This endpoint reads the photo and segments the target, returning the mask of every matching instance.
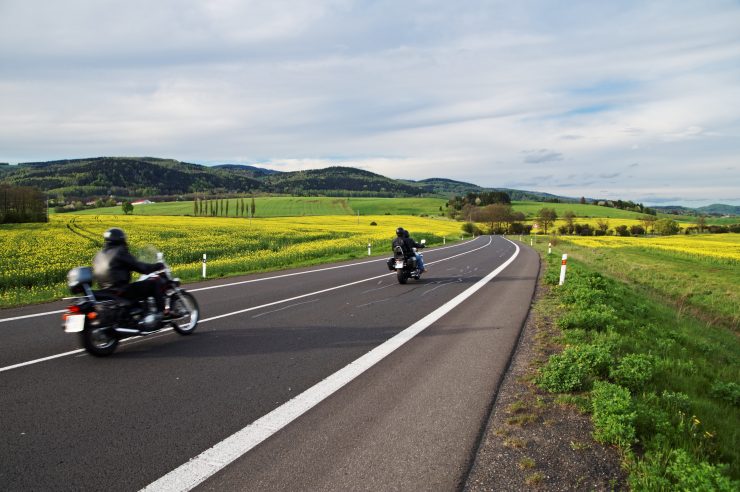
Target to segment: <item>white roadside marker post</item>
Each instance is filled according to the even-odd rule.
[[[443,237],[443,245],[446,244],[446,237],[447,236]]]
[[[533,239],[534,238],[530,237],[530,246],[533,246]]]
[[[202,262],[202,276],[205,280],[206,276],[206,255],[204,252]]]
[[[548,254],[549,256],[552,252],[552,244],[550,243],[548,243]]]
[[[567,255],[568,254],[563,254],[562,257],[561,269],[560,274],[559,285],[563,285],[565,280],[566,273]]]
[[[371,243],[368,243],[367,248],[368,246],[368,256],[371,256]]]

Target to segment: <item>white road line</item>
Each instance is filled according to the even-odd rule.
[[[308,297],[343,288],[384,277],[388,275],[395,275],[395,273],[386,273],[381,275],[368,278],[336,286],[321,290],[252,307],[204,319],[199,321],[200,324],[223,318],[241,314],[252,311]],[[78,350],[67,352],[20,363],[13,365],[0,368],[0,372],[31,365],[50,360],[82,352],[83,348]],[[492,238],[489,238],[489,242],[483,246],[439,260],[429,263],[432,264],[444,261],[474,252],[489,246],[492,242]],[[172,330],[171,327],[160,331],[159,333],[163,333]],[[139,337],[134,337],[127,340],[132,340]]]
[[[474,294],[513,262],[521,249],[513,242],[516,249],[514,253],[507,261],[473,285],[439,308],[364,355],[264,416],[213,446],[144,488],[143,491],[189,491],[258,445],[372,367]]]
[[[189,292],[195,292],[235,286],[244,284],[264,281],[277,279],[294,276],[320,272],[336,269],[352,267],[367,264],[384,260],[384,258],[376,258],[376,259],[345,265],[333,266],[300,272],[296,272],[261,278],[223,284],[212,286],[193,289],[188,289]],[[0,319],[0,323],[8,322],[36,317],[51,315],[65,312],[65,310],[54,311],[25,315],[9,318],[4,318]],[[476,240],[477,238],[463,242],[457,243],[453,245],[436,248],[430,251],[439,251],[463,245]]]

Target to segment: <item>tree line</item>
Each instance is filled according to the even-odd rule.
[[[217,199],[195,198],[193,201],[193,216],[230,216],[230,199]],[[233,216],[240,217],[254,217],[256,210],[256,204],[253,196],[249,202],[244,197],[236,199],[234,206],[234,212]]]
[[[43,192],[33,187],[17,187],[0,184],[0,223],[16,223],[39,222],[47,222],[48,218],[46,204],[46,198]]]

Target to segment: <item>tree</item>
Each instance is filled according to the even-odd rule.
[[[661,235],[670,235],[677,234],[680,230],[678,223],[671,219],[666,218],[655,221],[654,227],[654,231]]]
[[[597,235],[606,235],[609,228],[609,224],[608,220],[604,219],[598,219],[597,222],[597,230],[601,233]]]
[[[707,217],[703,215],[699,215],[698,217],[697,215],[695,222],[697,226],[699,233],[702,233],[706,227],[707,223]]]
[[[641,221],[646,232],[646,233],[649,231],[654,230],[655,224],[658,218],[652,215],[646,215],[642,217],[641,217],[640,221]]]
[[[255,215],[255,200],[253,196],[251,199],[251,217],[254,217]]]
[[[572,210],[568,210],[563,213],[563,218],[566,223],[567,234],[573,234],[574,230],[574,225],[576,216],[575,212],[571,211]]]
[[[131,202],[127,200],[124,200],[122,204],[122,208],[123,212],[127,215],[133,212],[134,208]]]
[[[506,232],[508,229],[508,225],[513,221],[512,216],[513,211],[510,204],[499,204],[486,205],[477,215],[477,220],[490,223],[491,234],[500,234]]]
[[[581,197],[579,201],[580,204],[586,204],[586,200],[585,197]]]
[[[197,216],[198,214],[198,199],[196,198],[194,198],[193,205],[194,209],[193,210],[193,215]]]
[[[555,209],[543,208],[539,210],[536,218],[538,223],[542,228],[544,234],[548,234],[547,233],[549,226],[553,224],[557,218],[557,214]]]

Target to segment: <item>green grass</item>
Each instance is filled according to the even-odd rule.
[[[424,215],[435,216],[442,215],[439,210],[440,205],[444,211],[444,199],[422,198],[344,198],[322,197],[255,197],[255,217],[269,217],[331,215],[367,215]],[[194,215],[193,201],[180,201],[178,202],[166,202],[135,206],[133,215],[155,216],[160,215]],[[122,215],[121,206],[83,210],[75,213],[85,215]],[[229,203],[229,217],[237,216],[239,199],[223,200]],[[247,205],[251,205],[251,198],[243,199]]]
[[[558,216],[562,218],[563,214],[567,211],[573,211],[578,217],[589,218],[621,218],[638,220],[644,214],[596,205],[582,204],[552,203],[534,202],[527,202],[513,201],[512,205],[515,211],[523,212],[527,218],[532,218],[536,216],[540,209],[545,208],[555,209]]]
[[[656,259],[612,255],[607,260],[590,254],[574,255],[567,244],[570,255],[565,286],[557,286],[562,249],[548,258],[546,281],[554,285],[550,294],[560,307],[551,313],[557,318],[569,321],[557,323],[564,328],[561,342],[567,345],[572,365],[562,365],[563,356],[553,356],[544,367],[540,381],[552,384],[572,383],[577,396],[590,391],[596,438],[604,443],[617,445],[622,449],[632,488],[639,490],[736,490],[740,483],[730,481],[740,479],[740,375],[740,342],[732,329],[681,313],[676,304],[677,292],[668,291],[666,282],[660,291],[644,280],[662,271],[677,272],[686,268],[686,258],[671,259],[669,254]],[[740,291],[738,269],[708,271],[713,267],[697,260],[690,268],[704,279],[713,278],[724,285]],[[704,315],[720,319],[726,315],[707,303],[703,308]],[[637,260],[644,262],[642,267],[630,269],[623,262]],[[579,365],[578,379],[572,380],[574,363]],[[546,257],[546,244],[540,242],[537,247]]]
[[[624,248],[593,249],[566,242],[565,240],[558,246],[572,258],[582,261],[595,267],[602,272],[634,284],[671,301],[676,309],[675,315],[678,320],[687,313],[692,313],[709,323],[720,324],[736,330],[740,327],[740,268],[737,263],[725,263],[709,258],[691,257],[676,253],[654,249]]]

